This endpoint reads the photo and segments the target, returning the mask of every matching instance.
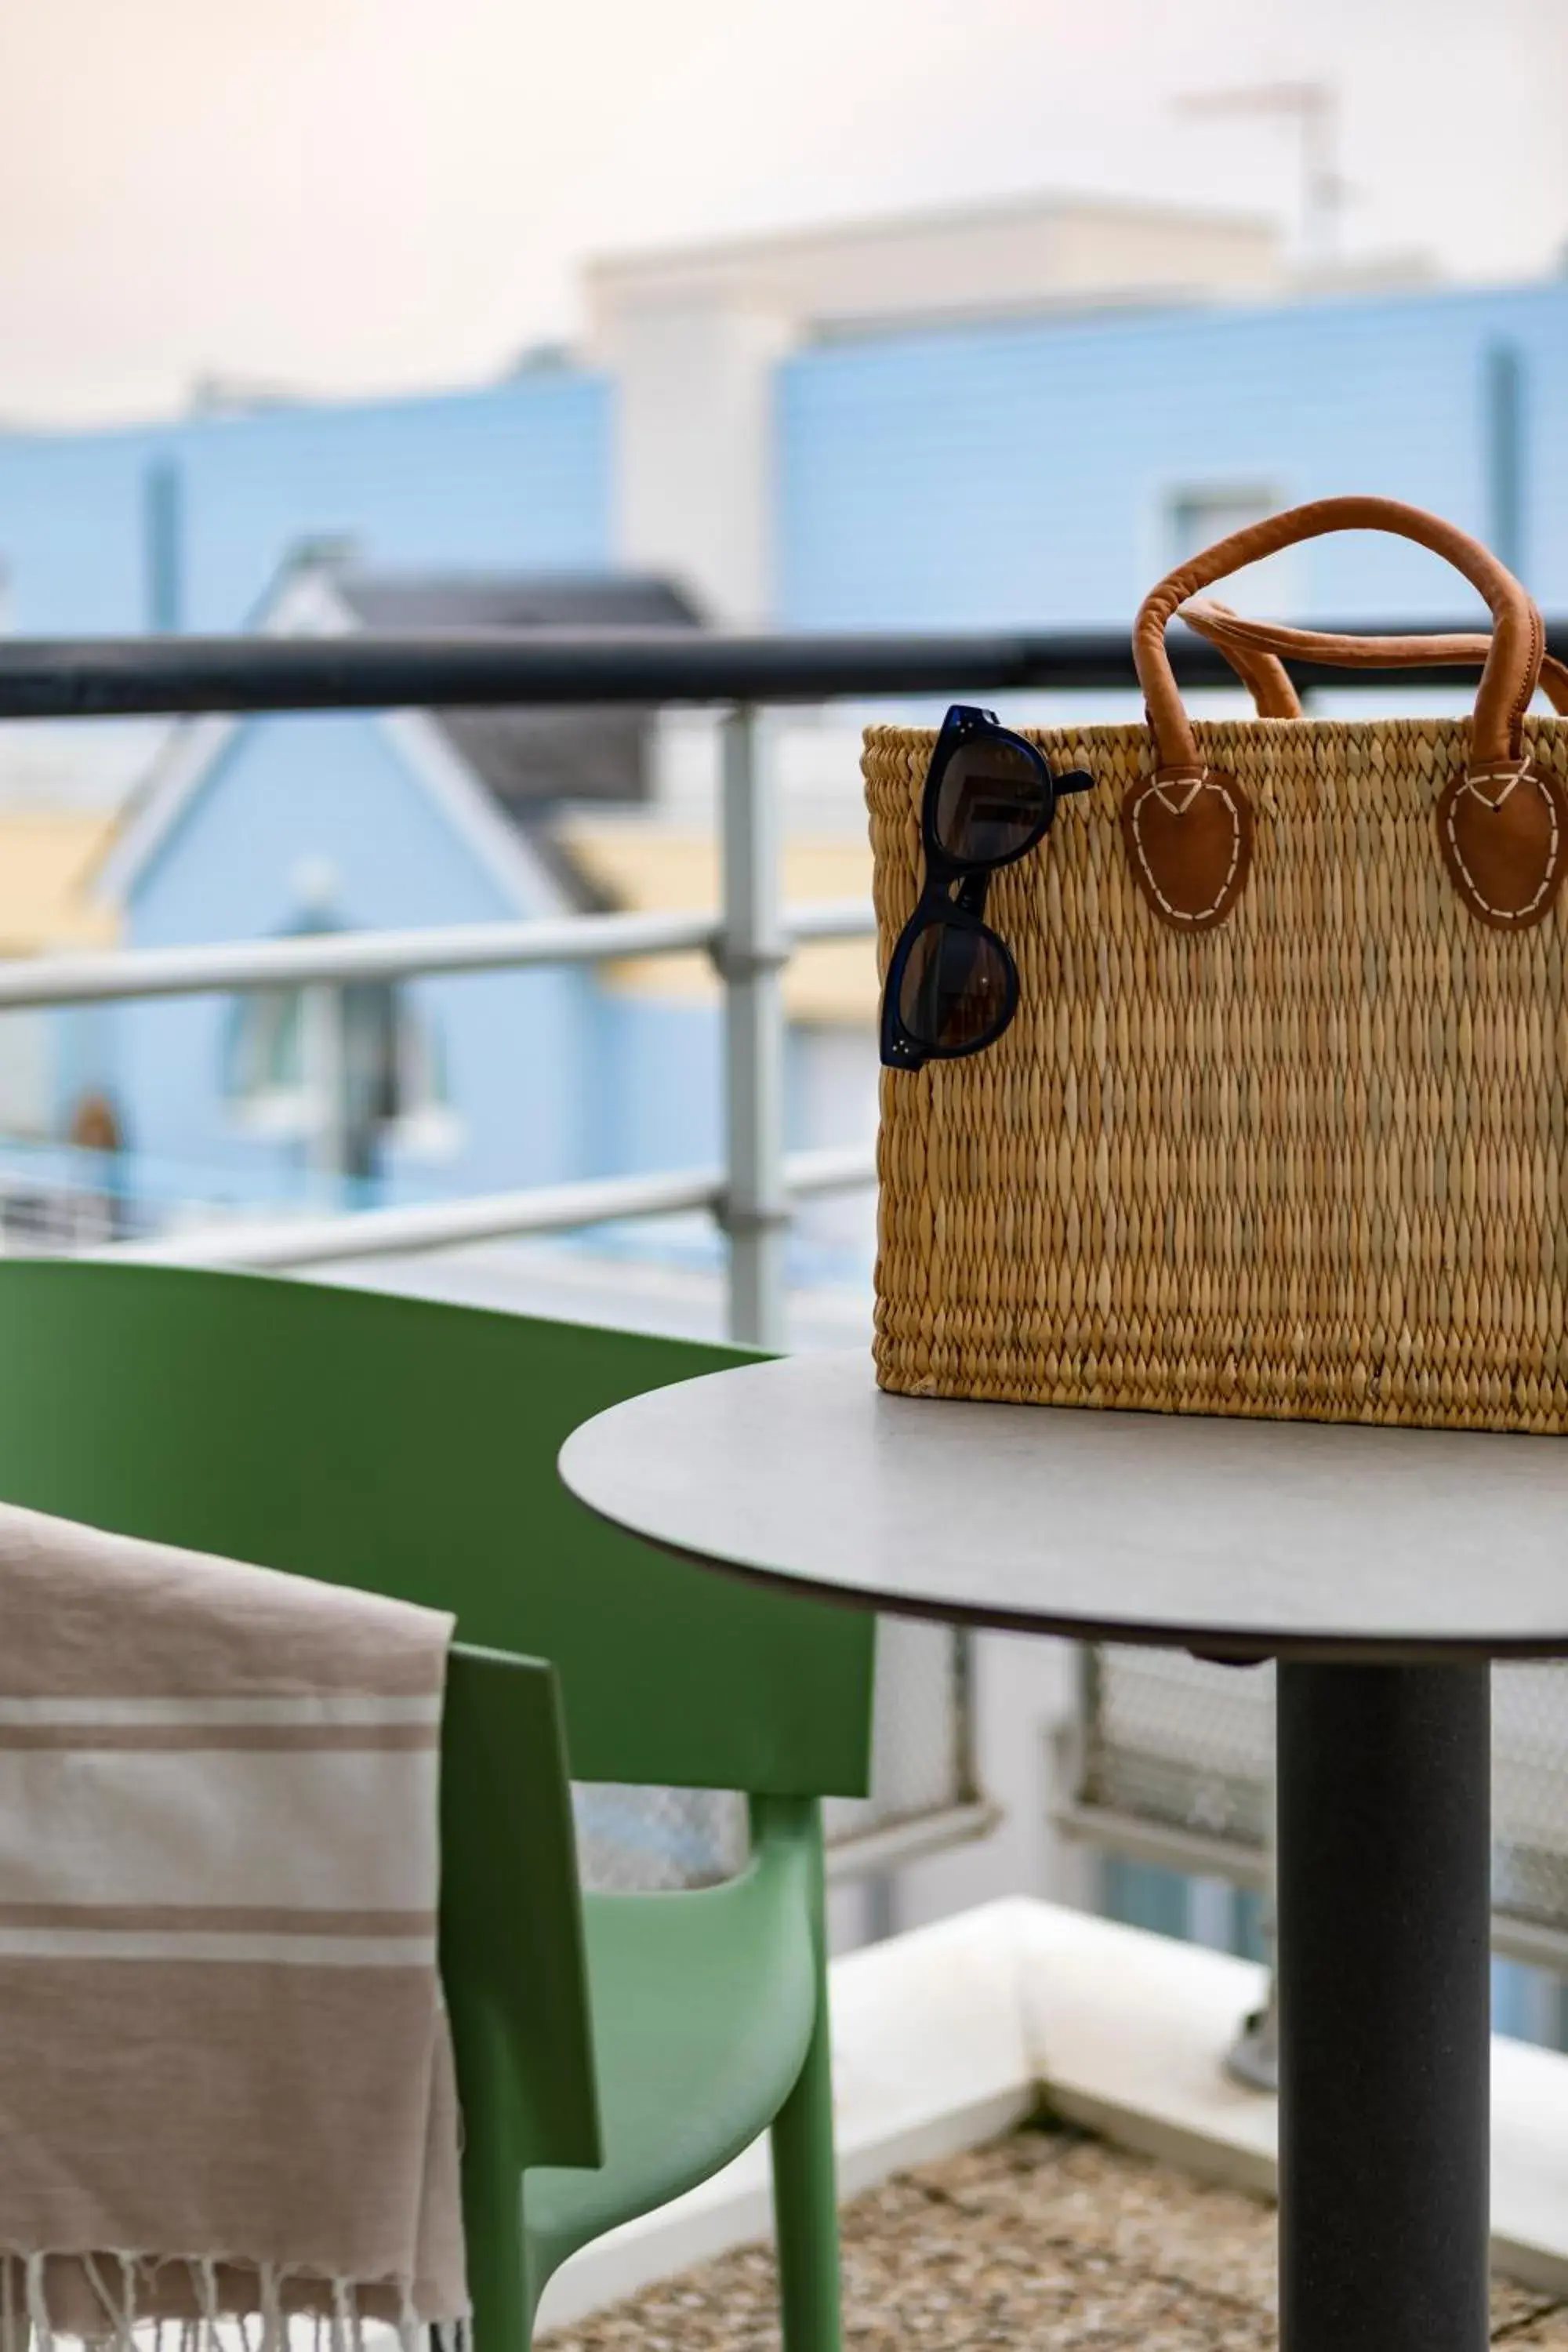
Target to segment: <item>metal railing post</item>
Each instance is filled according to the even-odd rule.
[[[345,1008],[344,991],[329,983],[311,987],[303,992],[303,1043],[306,1083],[316,1107],[318,1121],[311,1146],[311,1160],[329,1198],[335,1205],[342,1201],[348,1170]]]
[[[784,1168],[784,1026],[782,980],[789,948],[782,914],[781,835],[776,800],[758,765],[760,722],[754,706],[739,705],[721,720],[721,834],[723,906],[720,963],[724,987],[726,1144],[727,1187],[723,1219],[729,1244],[729,1314],[731,1337],[742,1342],[776,1349],[784,1344],[784,1265],[788,1213]]]

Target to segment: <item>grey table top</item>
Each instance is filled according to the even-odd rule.
[[[560,1455],[566,1486],[595,1513],[665,1548],[760,1579],[831,1593],[853,1603],[956,1622],[1237,1654],[1380,1659],[1568,1654],[1568,1439],[925,1402],[879,1393],[866,1353],[858,1350],[782,1358],[648,1392],[608,1411],[574,1433]]]

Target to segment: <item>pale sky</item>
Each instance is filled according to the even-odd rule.
[[[1331,78],[1342,92],[1350,247],[1426,248],[1455,277],[1494,279],[1541,274],[1568,247],[1568,0],[0,0],[0,420],[71,422],[171,413],[205,373],[328,394],[439,387],[491,377],[525,344],[574,331],[579,263],[597,253],[935,205],[1083,188],[1291,213],[1299,178],[1288,133],[1260,123],[1193,124],[1173,110],[1179,92],[1284,76]]]

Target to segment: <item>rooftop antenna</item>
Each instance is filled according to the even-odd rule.
[[[1330,267],[1340,257],[1340,227],[1351,190],[1339,167],[1340,110],[1338,89],[1327,81],[1282,80],[1185,94],[1175,100],[1178,111],[1194,116],[1241,115],[1273,118],[1293,127],[1299,142],[1301,184],[1300,231],[1302,257],[1309,267]]]

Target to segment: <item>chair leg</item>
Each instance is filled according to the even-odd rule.
[[[817,1993],[816,2020],[802,2071],[770,2131],[784,2352],[840,2352],[842,2335],[841,2291],[824,1908],[819,1864],[816,1895]]]
[[[475,2098],[466,2117],[462,2166],[462,2196],[471,2318],[464,2352],[530,2352],[534,2311],[539,2296],[523,2222],[521,2174],[494,2102],[489,2097]]]
[[[520,2228],[507,2229],[508,2217],[491,2205],[477,2230],[468,2222],[468,2279],[472,2315],[467,2344],[471,2352],[530,2352],[535,2296],[529,2279]],[[514,2205],[520,2186],[514,2174],[510,2185]]]

